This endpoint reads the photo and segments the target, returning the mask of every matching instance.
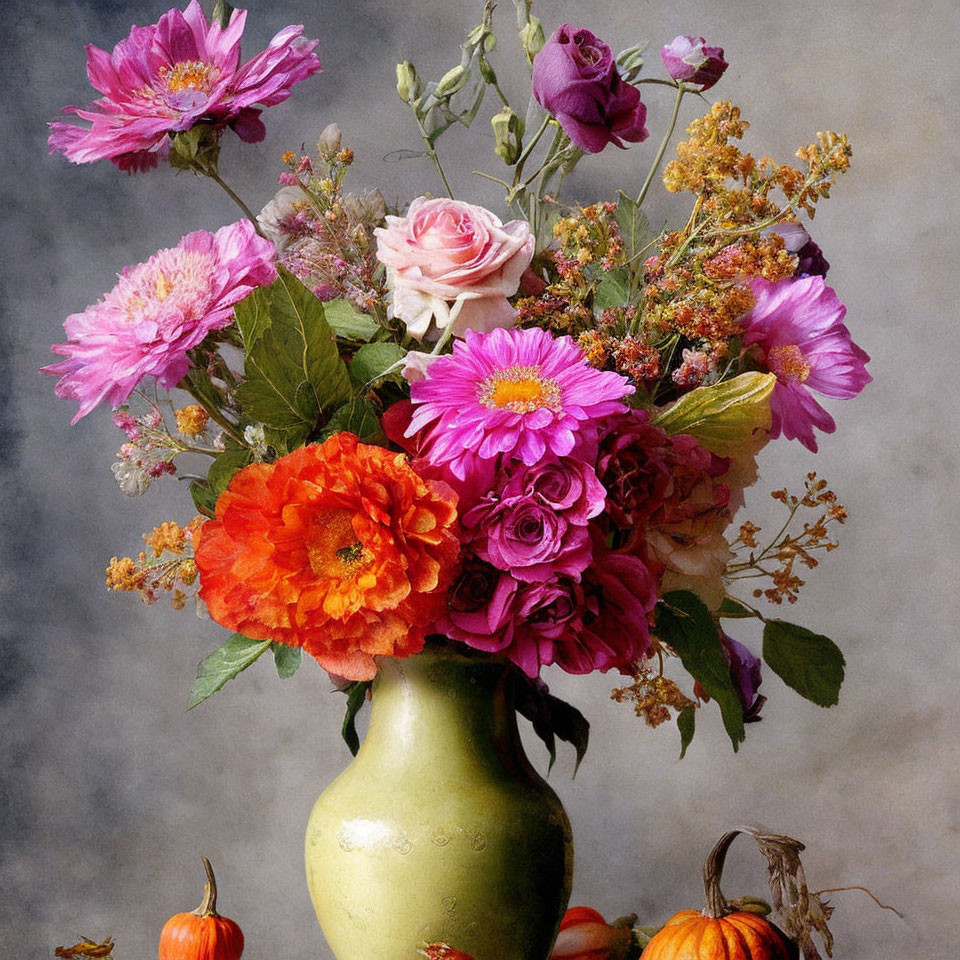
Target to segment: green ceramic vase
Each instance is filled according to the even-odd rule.
[[[410,659],[383,659],[374,685],[369,731],[353,763],[321,794],[310,817],[306,839],[306,864],[309,889],[323,932],[337,960],[418,960],[418,948],[441,941],[480,960],[547,960],[572,887],[573,848],[569,823],[558,797],[527,761],[519,739],[506,662],[466,656],[448,647],[430,647]]]

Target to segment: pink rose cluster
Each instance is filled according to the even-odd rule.
[[[686,436],[669,438],[641,411],[631,410],[623,400],[634,390],[622,375],[589,367],[575,341],[534,328],[467,333],[450,355],[438,357],[411,386],[411,403],[391,406],[383,420],[389,436],[413,454],[419,472],[448,482],[459,493],[463,548],[461,570],[449,594],[447,610],[435,629],[474,648],[509,657],[531,677],[553,662],[572,674],[625,667],[650,652],[649,619],[657,599],[661,575],[671,562],[658,540],[712,534],[726,526],[729,491],[718,480],[729,465]]]

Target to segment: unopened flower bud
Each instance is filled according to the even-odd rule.
[[[336,123],[330,123],[323,131],[317,143],[318,154],[324,161],[329,163],[334,157],[340,149],[342,136],[340,126]]]
[[[528,21],[519,32],[520,40],[529,61],[532,62],[533,57],[541,50],[545,43],[545,37],[541,21],[536,16],[531,16]]]
[[[456,93],[466,84],[469,74],[463,66],[459,65],[452,68],[445,73],[438,83],[435,94],[438,98],[445,98],[453,96]]]
[[[496,84],[497,80],[496,74],[493,68],[489,62],[485,57],[480,57],[479,62],[479,67],[481,75],[486,83],[491,84]]]
[[[507,165],[513,165],[517,160],[522,149],[522,140],[524,129],[524,122],[511,108],[507,107],[491,118],[495,139],[495,153],[502,158]]]
[[[397,64],[396,72],[397,78],[397,91],[402,100],[411,104],[419,98],[421,91],[421,84],[414,65],[408,60]]]
[[[622,79],[628,83],[633,83],[639,75],[642,69],[644,61],[642,55],[644,45],[637,44],[624,50],[616,57],[616,63]]]

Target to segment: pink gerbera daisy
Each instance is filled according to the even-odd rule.
[[[814,427],[831,434],[835,429],[835,421],[816,401],[810,391],[814,390],[829,397],[850,398],[858,394],[872,378],[864,368],[870,357],[853,342],[843,319],[847,309],[821,276],[809,276],[798,279],[786,279],[773,283],[756,277],[750,284],[757,303],[744,318],[744,346],[755,346],[760,352],[763,365],[778,378],[771,397],[771,436],[798,440],[813,452],[817,451]]]
[[[84,109],[69,105],[62,110],[91,122],[90,128],[62,122],[51,123],[50,152],[59,151],[76,164],[108,158],[122,170],[141,171],[156,166],[158,159],[169,152],[169,133],[187,130],[199,123],[231,126],[244,141],[255,142],[264,139],[265,128],[254,105],[271,106],[286,100],[293,85],[322,69],[313,49],[319,41],[301,37],[303,26],[288,26],[274,37],[267,49],[240,66],[240,42],[247,11],[235,9],[226,28],[217,23],[208,24],[197,0],[192,0],[184,12],[172,8],[155,25],[131,28],[130,36],[116,45],[111,54],[92,45],[87,46],[87,72],[92,86],[104,95]]]
[[[593,423],[600,417],[626,409],[620,399],[634,390],[625,377],[588,366],[582,351],[569,336],[556,338],[540,328],[524,329],[497,329],[485,335],[468,330],[464,341],[455,343],[452,354],[438,358],[428,369],[425,378],[411,385],[411,398],[415,408],[406,436],[412,436],[431,424],[424,457],[433,464],[448,464],[454,475],[464,480],[471,459],[487,460],[503,454],[533,466],[549,451],[558,458],[570,454],[585,431],[594,436]]]
[[[124,402],[142,379],[153,375],[164,388],[175,387],[191,366],[186,352],[199,344],[209,332],[229,325],[233,319],[233,306],[257,287],[271,283],[276,277],[273,243],[258,236],[250,222],[244,220],[222,228],[215,234],[200,230],[183,237],[177,247],[160,250],[145,263],[123,269],[116,286],[97,303],[67,318],[64,325],[69,341],[50,348],[67,359],[44,368],[43,372],[62,377],[55,388],[58,396],[76,400],[80,405],[73,424],[105,399],[115,408]]]

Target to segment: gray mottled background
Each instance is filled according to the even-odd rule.
[[[848,677],[839,706],[827,711],[805,703],[768,675],[765,717],[734,756],[710,706],[686,760],[679,763],[675,729],[648,730],[608,697],[611,678],[547,677],[593,721],[593,744],[576,781],[566,753],[551,776],[573,820],[578,852],[574,899],[613,915],[635,909],[648,923],[700,902],[699,864],[716,837],[731,824],[754,819],[807,841],[807,872],[814,888],[862,883],[905,912],[904,922],[856,892],[835,894],[837,956],[846,960],[954,957],[960,853],[957,692],[958,403],[956,314],[958,149],[956,44],[960,15],[952,0],[930,0],[920,12],[894,0],[809,5],[787,0],[609,0],[588,5],[552,0],[539,5],[548,30],[566,19],[586,24],[618,49],[647,38],[654,75],[659,46],[681,32],[702,33],[725,47],[731,67],[715,94],[737,100],[752,123],[746,148],[784,160],[824,126],[847,131],[855,146],[855,165],[814,223],[856,339],[872,356],[873,383],[857,400],[829,405],[841,425],[815,458],[796,444],[776,443],[764,454],[753,516],[771,517],[765,492],[817,469],[832,482],[851,513],[839,550],[812,576],[801,603],[785,615],[838,640],[847,655]],[[212,857],[221,881],[223,911],[243,924],[250,958],[329,958],[302,882],[302,832],[313,798],[349,760],[338,734],[342,704],[312,663],[284,683],[260,664],[198,710],[183,711],[196,664],[225,634],[214,624],[104,591],[102,570],[111,555],[137,552],[140,533],[166,518],[189,518],[188,497],[171,479],[132,502],[118,492],[108,469],[121,437],[103,410],[70,427],[74,405],[53,398],[53,380],[36,373],[62,335],[61,321],[109,290],[115,273],[196,228],[216,229],[238,213],[212,185],[165,170],[130,179],[105,163],[78,168],[45,153],[46,124],[63,104],[88,102],[82,44],[112,47],[134,23],[153,23],[165,8],[161,0],[9,0],[2,6],[3,305],[0,347],[2,550],[2,860],[0,941],[9,955],[43,958],[78,934],[117,937],[117,960],[149,958],[165,918],[199,899],[201,851]],[[267,114],[268,140],[252,147],[225,137],[223,172],[254,207],[269,199],[281,150],[312,142],[325,124],[337,119],[357,156],[353,185],[380,185],[389,199],[439,187],[427,165],[384,163],[383,154],[419,141],[393,90],[393,63],[409,56],[434,77],[454,60],[454,46],[479,16],[479,4],[460,0],[400,4],[374,0],[278,0],[253,6],[244,50],[251,56],[284,24],[302,21],[318,37],[325,71]],[[585,200],[639,187],[670,111],[669,91],[647,86],[651,140],[583,162],[570,193]],[[440,142],[460,194],[493,205],[498,197],[469,172],[478,160],[459,134]],[[729,861],[727,894],[764,891],[763,863],[745,840]],[[511,42],[512,4],[504,2],[498,18],[505,48]],[[653,220],[680,212],[660,195],[652,201]],[[524,79],[506,79],[520,103]],[[530,753],[544,770],[544,752],[533,742]]]

